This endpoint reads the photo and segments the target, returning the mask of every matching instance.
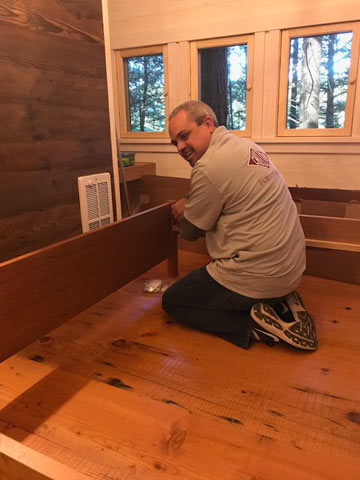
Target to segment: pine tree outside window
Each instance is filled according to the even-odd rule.
[[[345,24],[292,30],[283,32],[281,65],[279,123],[279,135],[304,136],[323,136],[350,135],[354,104],[355,86],[359,40],[359,24]]]
[[[120,101],[120,115],[121,137],[166,137],[167,123],[167,77],[166,73],[167,63],[166,47],[159,46],[140,49],[131,49],[116,52],[117,58]]]
[[[210,105],[217,116],[219,123],[231,130],[240,132],[244,136],[250,136],[251,132],[252,79],[253,51],[253,36],[247,36],[235,37],[194,42],[191,47],[192,51],[192,79],[191,98],[199,99]]]

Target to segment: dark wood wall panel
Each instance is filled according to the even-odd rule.
[[[78,198],[77,177],[112,170],[101,0],[0,0],[0,173],[0,261],[5,260],[81,232],[80,212]]]
[[[108,165],[108,156],[103,153],[107,151],[109,144],[109,140],[106,138],[102,139],[78,139],[70,140],[66,142],[60,141],[34,142],[29,150],[27,142],[19,142],[8,144],[0,143],[0,164],[1,172],[5,173],[12,172],[23,172],[31,170],[48,170],[54,168],[62,168],[71,169],[76,161],[76,166],[81,169],[91,168],[95,165],[101,164],[101,158],[104,164]]]
[[[79,233],[80,212],[77,203],[71,203],[66,205],[62,204],[46,210],[46,214],[42,215],[37,211],[30,211],[21,214],[10,216],[4,219],[0,220],[0,242],[2,251],[7,252],[15,251],[17,252],[26,253],[41,247],[43,242],[43,238],[46,238],[48,244],[56,243],[58,238],[65,238],[73,236]],[[15,237],[11,232],[19,232]]]

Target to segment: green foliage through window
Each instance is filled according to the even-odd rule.
[[[235,130],[244,130],[246,125],[246,88],[247,66],[247,44],[200,49],[200,99],[210,105],[217,116],[220,125],[225,125],[228,129]]]
[[[129,117],[128,119],[129,123],[128,127],[130,131],[149,131],[153,132],[160,131],[165,131],[165,111],[164,88],[164,77],[163,56],[160,54],[126,58],[124,61],[126,64],[128,97]]]
[[[318,128],[343,128],[345,119],[345,108],[347,95],[352,39],[352,32],[346,32],[323,35],[292,38],[290,42],[290,49],[288,73],[287,110],[286,128],[291,129]]]

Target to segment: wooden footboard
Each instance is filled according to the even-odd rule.
[[[169,275],[177,276],[177,252],[176,237],[172,229],[171,204],[165,204],[91,232],[73,237],[61,242],[0,264],[0,362],[48,332],[118,289],[122,286],[162,261],[168,259]]]

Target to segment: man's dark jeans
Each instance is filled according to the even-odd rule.
[[[273,299],[258,299],[246,297],[227,289],[214,280],[208,273],[205,266],[191,272],[187,275],[173,284],[163,293],[162,306],[164,310],[178,321],[192,328],[208,332],[220,337],[243,348],[248,348],[250,343],[250,336],[252,328],[252,321],[250,315],[250,308],[256,303],[263,301],[271,305],[280,302],[284,297]]]

